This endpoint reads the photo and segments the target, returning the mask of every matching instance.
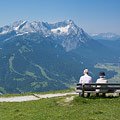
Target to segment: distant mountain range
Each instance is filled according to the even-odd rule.
[[[67,21],[59,22],[54,24],[50,24],[46,22],[34,22],[30,23],[26,21],[19,21],[14,23],[9,26],[7,26],[0,28],[0,37],[2,37],[4,42],[10,39],[17,36],[22,36],[28,34],[35,33],[39,33],[41,36],[46,37],[50,37],[60,43],[66,50],[67,51],[69,51],[76,48],[81,44],[86,42],[91,38],[88,34],[83,31],[83,29],[76,26],[72,20],[65,20]]]
[[[80,74],[81,76],[85,67],[91,70],[91,74],[94,78],[93,82],[97,79],[100,69],[94,69],[94,65],[99,62],[112,62],[116,61],[119,56],[115,49],[112,48],[101,42],[95,40],[90,36],[81,28],[76,25],[72,20],[68,20],[52,24],[45,22],[32,22],[30,23],[26,21],[19,21],[12,24],[0,28],[0,92],[5,93],[13,93],[32,92],[49,91],[65,89],[69,88],[75,84],[79,80]],[[116,74],[115,72],[104,70],[110,78],[111,77]]]
[[[119,39],[120,41],[120,35],[113,33],[107,32],[109,33],[98,33],[100,34],[94,33],[90,34],[90,35],[93,39],[106,40],[115,40]]]

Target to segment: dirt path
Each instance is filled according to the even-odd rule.
[[[44,98],[48,98],[62,96],[71,95],[78,94],[74,92],[70,93],[63,93],[49,94],[43,94],[45,95],[37,94],[25,96],[9,97],[2,97],[0,98],[0,102],[21,102],[34,100],[38,100]]]

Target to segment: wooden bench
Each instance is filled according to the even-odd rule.
[[[83,83],[78,83],[76,88],[76,92],[77,94],[78,92],[80,97],[82,94],[83,98],[85,93],[91,93],[89,94],[94,93],[97,95],[100,93],[103,93],[105,95],[107,93],[119,93],[120,96],[120,83],[87,83],[81,84]]]

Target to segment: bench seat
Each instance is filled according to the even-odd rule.
[[[84,93],[97,93],[95,94],[100,93],[120,93],[120,83],[86,83],[84,84],[78,83],[76,89],[76,93],[82,93],[82,94],[84,98]]]

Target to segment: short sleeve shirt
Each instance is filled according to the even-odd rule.
[[[86,74],[85,75],[80,77],[79,83],[92,83],[92,77]]]

